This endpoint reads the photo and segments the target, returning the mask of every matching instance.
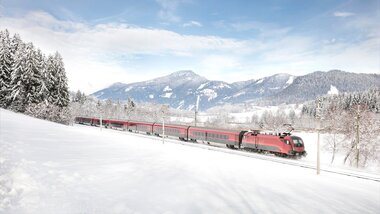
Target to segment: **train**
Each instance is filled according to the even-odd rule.
[[[93,126],[100,126],[101,124],[106,128],[112,128],[132,132],[148,134],[148,135],[163,136],[163,130],[165,134],[165,137],[168,136],[177,138],[182,141],[193,142],[205,142],[210,143],[225,144],[227,148],[247,150],[262,153],[270,153],[282,157],[306,156],[305,146],[301,137],[293,136],[290,132],[286,132],[278,134],[268,134],[262,133],[258,130],[227,130],[204,127],[169,124],[156,123],[139,121],[104,119],[89,117],[75,117],[75,123]]]

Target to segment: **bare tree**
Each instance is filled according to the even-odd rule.
[[[270,111],[265,111],[262,116],[261,118],[261,122],[264,126],[264,128],[266,128],[276,132],[280,132],[283,127],[283,125],[288,123],[287,117],[286,113],[282,110],[278,110],[274,113]]]
[[[362,167],[366,166],[369,160],[373,160],[378,161],[379,145],[380,145],[378,133],[380,132],[379,124],[374,113],[369,112],[367,107],[361,104],[362,108],[353,108],[347,113],[345,126],[344,133],[348,142],[344,146],[346,153],[344,160],[344,164],[349,160],[351,164],[355,163],[357,167]]]

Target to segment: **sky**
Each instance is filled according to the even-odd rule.
[[[206,0],[117,0],[111,1],[89,0],[0,0],[0,30],[8,29],[11,34],[18,33],[25,42],[32,42],[46,54],[51,54],[58,51],[63,57],[71,91],[81,90],[89,94],[117,82],[128,83],[147,80],[166,75],[179,70],[190,70],[211,80],[220,80],[228,83],[260,78],[278,73],[288,73],[294,75],[303,75],[316,71],[325,71],[336,69],[358,73],[380,73],[380,0],[269,0],[265,1],[249,0]]]

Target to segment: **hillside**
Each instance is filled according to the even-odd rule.
[[[116,83],[106,88],[96,92],[92,95],[100,99],[127,100],[129,97],[138,102],[169,104],[172,108],[193,110],[198,96],[200,97],[199,109],[204,110],[217,106],[228,104],[238,104],[245,103],[259,105],[276,105],[284,103],[290,104],[295,103],[301,103],[305,101],[312,100],[319,96],[336,93],[362,91],[372,88],[380,88],[380,74],[358,74],[335,70],[327,72],[316,72],[302,76],[294,76],[287,74],[278,74],[260,79],[231,83],[220,81],[212,81],[200,76],[192,71],[179,71],[166,76],[142,82],[126,84],[120,83]]]
[[[314,170],[220,152],[179,144],[169,140],[164,145],[159,138],[116,131],[85,126],[65,126],[24,116],[0,109],[0,159],[1,163],[0,186],[0,213],[7,213],[224,213],[279,213],[304,213],[306,209],[308,213],[376,213],[380,208],[378,201],[379,182],[326,173],[316,176]]]

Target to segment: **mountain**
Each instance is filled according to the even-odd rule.
[[[234,103],[250,102],[263,97],[267,97],[278,93],[283,90],[291,84],[294,80],[295,76],[287,74],[278,74],[271,76],[267,77],[257,80],[247,80],[248,84],[243,87],[239,89],[237,86],[243,84],[241,82],[233,83],[234,86],[240,90],[233,94],[232,97],[228,97],[224,100]]]
[[[338,70],[332,70],[327,72],[318,71],[302,76],[296,78],[293,83],[278,93],[274,95],[266,97],[263,101],[266,101],[265,104],[292,103],[299,103],[308,100],[312,100],[320,96],[337,93],[352,92],[364,91],[371,88],[380,88],[380,74],[365,74],[351,73]]]
[[[126,100],[130,97],[137,102],[146,102],[153,103],[168,104],[173,108],[193,110],[198,96],[200,97],[200,102],[199,106],[202,111],[212,107],[226,104],[249,103],[265,105],[277,105],[283,103],[298,103],[314,99],[319,96],[336,93],[346,92],[361,91],[375,87],[380,88],[380,74],[358,74],[335,70],[327,72],[315,72],[302,76],[294,76],[287,74],[278,74],[260,79],[237,82],[231,84],[221,81],[211,81],[189,70],[175,72],[169,75],[147,81],[127,84],[121,83],[116,83],[106,88],[91,94],[99,99]]]

